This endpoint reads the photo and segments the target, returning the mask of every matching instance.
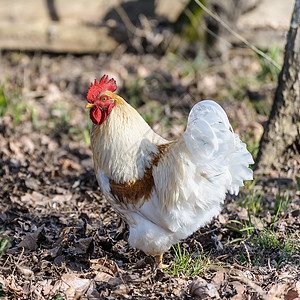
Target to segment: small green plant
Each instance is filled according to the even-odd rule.
[[[298,258],[299,260],[300,250],[300,240],[296,233],[290,233],[292,234],[287,234],[287,237],[284,244],[283,251],[284,256],[289,260],[291,259],[292,255],[297,254],[298,254]],[[300,263],[300,259],[298,263],[299,265]]]
[[[66,299],[66,296],[64,295],[53,295],[55,296],[50,296],[49,299],[52,300],[61,300]]]
[[[275,214],[272,220],[271,225],[272,223],[272,228],[274,228],[274,224],[278,219],[279,214],[281,211],[285,211],[287,208],[288,204],[290,200],[290,198],[289,194],[283,197],[282,198],[281,193],[280,190],[276,196],[275,201]]]
[[[33,129],[36,130],[37,130],[38,126],[37,115],[36,116],[36,111],[34,107],[35,106],[29,106],[30,116],[32,123]]]
[[[280,247],[280,243],[278,239],[277,235],[274,231],[269,229],[270,228],[266,228],[262,231],[261,231],[257,238],[258,242],[264,247],[267,249],[271,249],[273,248]]]
[[[204,22],[202,17],[204,13],[203,9],[193,1],[189,1],[189,2],[186,8],[181,14],[178,18],[178,20],[174,24],[175,30],[181,37],[185,37],[185,39],[189,42],[193,42],[201,40],[204,40],[204,36],[203,29],[199,30],[200,24]]]
[[[259,54],[258,56],[261,67],[261,72],[257,75],[258,80],[262,80],[265,81],[268,77],[271,81],[275,82],[278,80],[278,76],[280,72],[281,71],[277,68],[267,60],[261,56]],[[282,49],[276,46],[272,46],[264,53],[267,54],[273,60],[278,64],[280,64],[280,62],[282,55]]]
[[[24,114],[30,115],[29,116],[32,122],[33,128],[33,129],[37,129],[37,118],[35,108],[31,105],[22,100],[24,100],[20,95],[19,91],[17,90],[12,91],[9,93],[6,92],[6,88],[5,83],[3,83],[0,88],[0,116],[9,115],[13,116],[13,121],[14,125],[18,125],[21,121]]]
[[[196,56],[193,60],[193,61],[188,60],[174,53],[170,53],[167,55],[168,67],[171,71],[175,69],[177,71],[178,71],[183,78],[189,77],[190,78],[196,78],[199,71],[200,70],[204,71],[206,67],[205,64],[205,56],[203,50],[199,50]]]
[[[55,106],[51,107],[50,111],[51,121],[54,125],[54,128],[58,130],[61,129],[66,128],[66,124],[67,126],[69,119],[70,121],[70,111],[65,107],[63,105],[61,101],[59,101]]]
[[[197,275],[205,271],[209,267],[210,263],[209,258],[204,256],[203,251],[199,251],[189,254],[185,249],[181,250],[179,242],[176,247],[172,245],[172,248],[175,254],[175,259],[173,264],[167,269],[168,273],[174,276],[181,276],[192,277]]]
[[[0,88],[0,116],[4,116],[7,109],[7,100],[5,92],[5,84],[2,84]]]
[[[249,219],[248,224],[246,221],[242,222],[237,220],[229,220],[230,223],[234,223],[239,225],[240,228],[230,225],[227,224],[226,227],[229,229],[239,233],[242,237],[234,239],[228,242],[227,244],[231,244],[239,242],[244,241],[250,237],[254,232],[255,231],[255,227],[252,226],[251,218],[249,214]]]
[[[3,232],[0,232],[0,257],[4,255],[7,249],[8,243],[9,243],[9,239],[5,237],[2,237]]]
[[[144,88],[146,84],[145,80],[139,77],[134,80],[128,85],[126,90],[127,96],[129,100],[131,105],[135,108],[137,108],[142,105],[150,101],[143,95],[143,88]]]
[[[255,186],[257,182],[262,176],[262,175],[258,176],[255,176],[251,181],[249,180],[245,182],[245,190],[247,190],[251,191]]]
[[[278,266],[282,261],[286,260],[290,261],[293,260],[293,256],[298,254],[298,264],[299,262],[300,245],[299,236],[297,236],[297,233],[288,233],[287,231],[283,234],[278,233],[271,228],[264,228],[264,230],[260,232],[257,236],[252,242],[260,245],[260,246],[272,251],[272,253],[276,253],[276,258]]]
[[[2,283],[0,283],[0,297],[7,297],[7,294],[4,292],[2,287],[3,287]]]
[[[262,192],[257,190],[253,191],[250,190],[243,200],[242,198],[242,200],[239,203],[239,205],[247,209],[247,210],[252,212],[254,216],[256,216],[263,210],[262,203],[263,194]]]

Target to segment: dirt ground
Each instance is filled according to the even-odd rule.
[[[88,115],[84,108],[86,93],[91,81],[106,74],[117,79],[119,94],[136,106],[157,133],[171,139],[180,136],[184,131],[188,113],[192,105],[202,99],[215,99],[225,108],[233,125],[255,154],[277,83],[267,77],[253,82],[248,78],[258,78],[263,68],[259,60],[247,50],[229,55],[227,62],[206,62],[204,58],[191,61],[172,55],[161,57],[149,54],[141,56],[118,49],[113,55],[76,56],[5,52],[1,54],[0,97],[0,299],[236,299],[295,299],[300,296],[299,248],[300,203],[299,158],[293,154],[293,149],[274,164],[274,168],[266,174],[256,174],[254,183],[248,183],[236,198],[228,196],[221,214],[209,224],[166,253],[164,262],[170,266],[164,270],[153,270],[153,258],[145,256],[141,251],[130,248],[127,242],[128,228],[103,197],[95,179],[89,142]],[[192,267],[197,260],[199,267]]]

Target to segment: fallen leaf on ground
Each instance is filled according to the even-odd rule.
[[[95,270],[100,270],[108,273],[112,275],[113,275],[118,271],[120,271],[116,263],[109,259],[105,258],[100,258],[98,259],[93,259],[89,260],[90,264],[90,267]]]
[[[194,297],[195,300],[210,299],[220,299],[218,292],[216,288],[213,284],[209,283],[207,283],[207,281],[199,277],[196,277],[192,283],[190,285],[190,293],[192,297]]]
[[[19,274],[23,275],[28,278],[30,278],[34,276],[34,273],[30,268],[21,266],[20,265],[16,265],[16,270],[17,270]]]
[[[213,278],[211,282],[213,284],[218,288],[226,281],[227,281],[227,276],[226,272],[222,269],[220,270],[218,270]]]
[[[71,298],[69,299],[73,299],[75,295],[79,295],[82,296],[86,294],[89,289],[90,291],[90,286],[95,289],[95,284],[89,279],[87,279],[81,278],[73,274],[63,274],[61,278],[61,280],[56,282],[53,288],[54,291],[58,291],[57,290],[65,292],[66,296]]]
[[[238,281],[234,281],[230,283],[234,288],[237,294],[232,297],[231,299],[234,300],[240,300],[244,299],[244,296],[243,295],[246,289],[245,290],[245,286]]]
[[[34,233],[30,233],[25,236],[22,241],[18,244],[17,245],[18,248],[22,248],[22,247],[26,250],[33,250],[37,249],[38,246],[37,243],[38,238],[45,226],[46,225],[43,225],[39,227]]]
[[[98,283],[104,282],[108,282],[111,278],[114,278],[111,275],[105,272],[97,272],[96,276],[94,277],[94,281]]]

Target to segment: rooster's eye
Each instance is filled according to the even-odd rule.
[[[104,103],[107,99],[107,97],[103,97],[102,100]]]

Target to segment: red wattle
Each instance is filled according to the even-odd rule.
[[[107,116],[107,112],[106,111],[102,111],[102,113],[101,120],[99,125],[103,123],[105,120]]]
[[[114,103],[111,103],[113,104],[109,106],[107,112],[106,110],[102,110],[97,106],[91,108],[90,113],[90,117],[93,123],[97,125],[101,125],[104,122],[108,115],[111,111],[114,105]]]
[[[102,114],[102,112],[100,108],[96,106],[90,109],[90,117],[93,123],[97,125],[101,124]]]

